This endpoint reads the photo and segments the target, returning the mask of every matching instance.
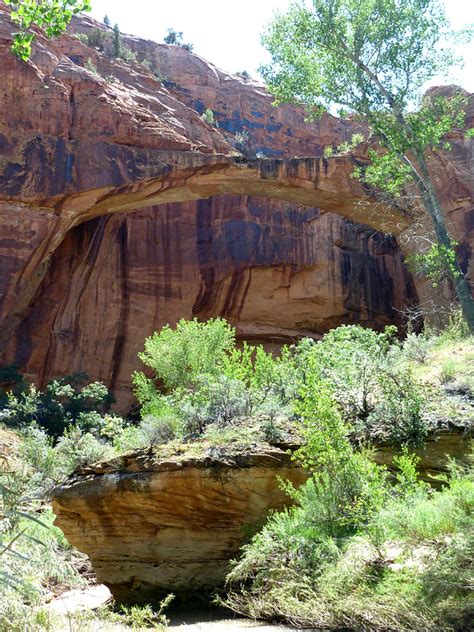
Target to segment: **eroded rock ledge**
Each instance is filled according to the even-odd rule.
[[[170,592],[184,596],[213,589],[223,582],[231,559],[236,556],[243,543],[262,526],[271,509],[281,510],[289,500],[280,487],[279,478],[288,479],[298,486],[307,476],[282,449],[267,447],[234,449],[230,452],[210,449],[203,455],[196,457],[177,456],[170,459],[158,459],[151,451],[142,451],[80,471],[66,484],[55,491],[53,505],[57,523],[72,544],[89,556],[99,581],[107,585],[117,599],[137,602],[155,600]]]
[[[216,448],[196,444],[182,449],[162,446],[160,455],[152,448],[125,455],[78,471],[69,481],[54,491],[53,509],[57,516],[56,525],[62,529],[70,543],[89,556],[99,581],[107,585],[117,600],[132,602],[156,601],[170,593],[187,598],[194,594],[208,592],[222,584],[229,568],[229,561],[237,556],[242,545],[263,526],[270,510],[281,510],[289,501],[278,481],[287,479],[297,486],[306,480],[308,474],[291,458],[288,448],[296,449],[297,445],[279,447],[260,444],[249,446],[232,445]],[[421,478],[438,486],[437,477],[447,471],[449,457],[465,463],[472,462],[471,433],[460,429],[448,429],[432,434],[423,450],[419,450]],[[374,461],[393,468],[393,449],[380,447],[374,454]]]

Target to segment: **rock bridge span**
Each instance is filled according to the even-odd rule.
[[[91,157],[97,155],[93,148],[87,145],[78,149],[77,156],[72,159],[73,163],[83,161],[89,165],[73,187],[67,187],[56,203],[53,197],[50,201],[71,226],[100,215],[117,212],[121,213],[172,202],[183,202],[225,194],[250,195],[318,208],[340,215],[357,223],[367,225],[382,232],[398,235],[408,227],[412,219],[411,214],[401,207],[384,204],[351,175],[357,162],[351,155],[329,158],[264,159],[248,161],[232,156],[182,152],[132,150],[116,147],[106,148],[104,157],[97,156],[91,166]],[[112,150],[112,155],[108,154],[107,149]]]
[[[96,142],[74,142],[66,152],[61,144],[37,138],[24,155],[24,164],[7,165],[0,176],[1,235],[4,240],[16,234],[22,249],[17,258],[18,265],[3,278],[1,313],[0,345],[4,348],[27,310],[48,270],[51,258],[69,231],[81,223],[105,215],[132,212],[145,208],[154,207],[170,203],[206,199],[221,194],[255,196],[318,208],[325,212],[332,212],[381,232],[398,235],[409,226],[412,217],[401,208],[385,206],[365,190],[362,184],[351,176],[355,161],[350,156],[277,160],[266,159],[249,162],[234,156],[196,152],[142,149]],[[31,238],[25,241],[25,219],[29,225]]]
[[[0,257],[0,350],[7,349],[3,361],[21,363],[37,381],[79,369],[129,391],[128,378],[148,327],[158,327],[178,316],[227,314],[238,323],[241,305],[253,306],[245,321],[268,332],[274,312],[287,310],[272,331],[293,336],[360,319],[370,326],[383,326],[393,315],[390,290],[383,297],[379,286],[395,284],[394,297],[411,300],[409,279],[396,246],[369,246],[370,232],[363,225],[404,238],[412,229],[414,219],[401,208],[383,206],[351,176],[354,165],[364,161],[363,155],[245,162],[233,153],[236,129],[248,129],[255,143],[277,156],[321,155],[323,147],[349,141],[357,126],[353,122],[326,116],[318,122],[306,123],[303,111],[292,106],[272,107],[271,98],[259,84],[244,81],[215,69],[197,56],[173,47],[127,39],[128,45],[154,63],[158,71],[177,80],[167,87],[143,66],[114,61],[69,35],[49,42],[39,35],[30,62],[21,63],[9,53],[13,29],[4,6],[0,1]],[[454,236],[468,244],[474,196],[472,141],[457,139],[450,159],[440,155],[434,166],[444,208],[455,226]],[[267,231],[256,255],[236,261],[223,258],[243,246],[246,254],[253,246],[251,229]],[[304,226],[286,215],[283,234],[273,217],[286,209],[269,199],[287,201]],[[199,240],[219,242],[212,261],[198,262]],[[219,130],[205,123],[198,112],[200,103],[218,113]],[[224,219],[231,219],[229,237],[222,236]],[[81,30],[101,26],[81,20]],[[345,274],[357,257],[364,263]],[[269,292],[279,296],[262,308]],[[361,296],[364,292],[378,296],[376,302]],[[340,221],[330,213],[353,220],[354,224]],[[251,206],[262,206],[257,221]],[[98,73],[85,69],[89,59]]]

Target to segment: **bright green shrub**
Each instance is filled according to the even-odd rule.
[[[373,441],[381,441],[394,445],[408,444],[414,446],[422,445],[428,429],[421,413],[423,403],[422,390],[411,374],[400,362],[398,347],[393,338],[395,330],[392,326],[382,333],[356,326],[343,326],[328,332],[320,342],[303,341],[294,348],[293,366],[299,375],[298,382],[305,385],[311,378],[308,372],[315,371],[331,390],[331,395],[338,404],[345,422],[352,425],[352,431],[357,438]]]
[[[169,421],[174,419],[172,427],[176,437],[186,440],[196,439],[203,434],[207,426],[212,425],[223,428],[237,419],[266,415],[272,422],[280,411],[289,414],[289,400],[284,389],[285,377],[286,355],[276,359],[260,347],[251,347],[245,343],[239,350],[236,346],[235,330],[223,319],[212,319],[203,324],[197,321],[180,321],[174,330],[166,326],[145,341],[145,351],[138,356],[155,373],[153,378],[146,377],[144,373],[135,373],[133,377],[136,395],[141,405],[142,419],[153,416],[156,432],[159,427],[159,420],[163,420],[170,430]],[[163,441],[171,437],[169,432],[163,431]]]
[[[235,331],[225,320],[217,318],[203,323],[194,320],[190,321],[180,320],[175,329],[168,326],[163,327],[160,332],[154,334],[145,340],[145,351],[138,356],[146,366],[153,370],[156,380],[160,381],[165,390],[185,388],[193,385],[198,376],[203,374],[217,376],[221,373],[226,355],[233,347],[235,343]],[[141,383],[137,376],[144,374],[134,374],[134,382],[139,390]]]
[[[366,523],[351,532],[328,534],[324,520],[331,497],[319,494],[319,488],[312,483],[305,485],[299,493],[300,506],[272,516],[265,527],[243,550],[242,557],[234,566],[228,578],[229,593],[224,602],[239,612],[255,617],[284,619],[301,627],[315,627],[319,629],[394,630],[409,632],[415,630],[452,632],[469,628],[473,613],[472,590],[473,553],[472,520],[474,509],[474,481],[471,471],[454,470],[448,486],[436,492],[414,480],[413,458],[406,454],[398,484],[388,489],[383,501]]]

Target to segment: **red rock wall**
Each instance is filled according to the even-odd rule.
[[[53,376],[84,370],[93,378],[102,379],[115,390],[122,410],[131,403],[130,374],[139,364],[137,357],[145,337],[166,323],[174,324],[179,318],[224,316],[237,326],[240,337],[275,344],[304,335],[318,335],[339,324],[357,322],[377,328],[400,320],[400,311],[417,300],[416,291],[394,240],[322,210],[247,196],[219,196],[206,200],[163,205],[126,214],[104,215],[69,229],[74,211],[54,207],[54,197],[69,186],[68,176],[81,191],[110,185],[110,174],[115,165],[119,187],[123,170],[141,165],[138,152],[154,149],[229,153],[237,132],[249,131],[251,148],[272,157],[316,156],[328,145],[337,145],[359,129],[352,121],[325,116],[308,124],[301,109],[285,105],[275,109],[263,87],[220,71],[197,56],[178,48],[126,37],[126,43],[165,80],[166,90],[143,66],[113,61],[68,36],[50,43],[39,40],[31,64],[20,67],[8,52],[8,32],[0,11],[0,57],[4,61],[3,116],[0,120],[0,151],[9,171],[0,177],[0,187],[13,201],[1,203],[0,258],[0,316],[8,312],[14,325],[4,360],[25,366],[31,378],[43,384]],[[470,266],[473,212],[472,141],[455,140],[454,159],[439,157],[435,175],[451,222],[463,241],[465,265]],[[210,106],[220,126],[217,130],[203,122],[198,114]],[[95,78],[81,67],[90,57],[101,75]],[[73,26],[84,32],[96,25],[88,19]],[[146,177],[146,171],[131,174],[136,179]],[[81,193],[83,207],[88,195]],[[40,248],[49,256],[37,255]],[[34,211],[27,206],[34,199]]]
[[[11,342],[8,356],[16,363],[27,366],[31,376],[44,382],[56,375],[82,371],[109,384],[116,394],[122,409],[131,403],[130,374],[140,366],[136,353],[142,349],[144,338],[167,323],[174,323],[180,318],[224,316],[236,325],[241,338],[266,342],[288,342],[302,335],[316,335],[342,323],[358,322],[376,328],[401,320],[399,311],[416,300],[416,292],[393,240],[330,214],[321,215],[318,210],[272,202],[262,199],[225,196],[197,202],[166,205],[126,215],[105,216],[83,224],[70,231],[54,255],[50,269],[30,310]]]

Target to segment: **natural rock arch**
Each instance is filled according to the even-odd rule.
[[[66,165],[76,165],[69,177],[58,178],[50,171],[45,177],[45,163],[32,161],[23,180],[3,177],[4,215],[7,219],[9,205],[16,215],[16,204],[27,205],[32,217],[44,224],[42,237],[27,259],[15,282],[7,289],[3,301],[0,349],[5,346],[34,297],[48,269],[51,258],[69,230],[83,222],[103,215],[128,212],[165,203],[204,199],[219,194],[238,194],[253,195],[321,208],[386,233],[399,234],[409,226],[412,217],[400,207],[387,207],[366,191],[361,183],[350,176],[355,162],[350,156],[330,158],[307,158],[283,160],[259,160],[251,163],[231,156],[192,152],[149,150],[87,142],[75,144],[74,151],[65,156]],[[49,164],[62,166],[63,148],[57,145],[43,150],[51,155]],[[37,140],[35,152],[43,141]]]

